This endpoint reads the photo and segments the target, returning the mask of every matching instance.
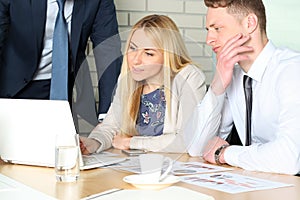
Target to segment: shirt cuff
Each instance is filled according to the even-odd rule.
[[[224,158],[227,164],[231,165],[232,166],[239,166],[240,162],[239,161],[239,155],[243,153],[245,151],[245,147],[244,146],[232,145],[228,147],[227,147],[225,151],[224,152]]]
[[[98,122],[102,122],[106,116],[106,113],[102,113],[100,114],[99,114],[98,118]]]
[[[142,146],[143,141],[142,143],[143,138],[138,136],[134,136],[136,137],[131,137],[130,144],[130,148],[133,149],[143,149],[143,144]]]
[[[222,94],[217,96],[218,95],[216,95],[212,92],[213,95],[217,97],[216,98],[218,103],[218,108],[221,110],[223,106],[225,99],[225,93]]]
[[[207,99],[208,97],[207,101],[210,102],[211,102],[212,105],[210,106],[213,107],[217,112],[221,112],[221,110],[222,110],[225,98],[225,93],[222,94],[217,96],[218,95],[215,95],[213,91],[212,91],[210,87],[205,97],[208,96]]]

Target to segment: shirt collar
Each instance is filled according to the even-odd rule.
[[[272,56],[274,53],[276,49],[276,48],[272,42],[270,41],[269,41],[255,60],[247,74],[249,76],[253,79],[257,81],[257,82],[261,82],[262,78],[270,60],[271,60]]]

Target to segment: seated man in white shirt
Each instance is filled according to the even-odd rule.
[[[266,21],[265,10],[262,0],[243,1],[239,0],[204,0],[208,9],[206,18],[207,36],[207,44],[211,46],[217,57],[216,73],[208,92],[203,100],[198,106],[185,130],[187,134],[197,133],[197,137],[186,138],[191,144],[189,150],[191,156],[201,156],[210,163],[227,164],[250,170],[289,174],[297,174],[300,170],[300,78],[300,54],[290,50],[276,48],[268,38],[266,32]],[[246,118],[246,103],[243,86],[243,80],[244,74],[252,78],[252,113]],[[244,146],[230,145],[226,140],[234,124]],[[246,120],[251,126],[249,141],[246,143]]]

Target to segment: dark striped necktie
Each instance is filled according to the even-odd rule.
[[[245,75],[243,79],[244,92],[245,96],[246,108],[246,138],[245,145],[247,146],[251,145],[251,123],[252,105],[252,78],[249,77]]]

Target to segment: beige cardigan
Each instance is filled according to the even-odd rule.
[[[196,106],[202,99],[206,93],[205,76],[199,68],[193,65],[188,65],[179,72],[175,77],[172,83],[171,94],[171,111],[172,109],[171,118],[166,113],[164,124],[163,134],[159,136],[132,136],[130,143],[130,149],[143,149],[156,152],[187,152],[187,146],[192,141],[184,141],[183,132],[183,128]],[[89,138],[97,139],[101,144],[97,152],[105,150],[112,146],[112,139],[114,135],[120,131],[120,123],[122,119],[121,110],[120,93],[117,87],[117,90],[108,112],[105,118],[101,124],[98,124],[90,134]],[[165,112],[168,113],[167,109]]]

